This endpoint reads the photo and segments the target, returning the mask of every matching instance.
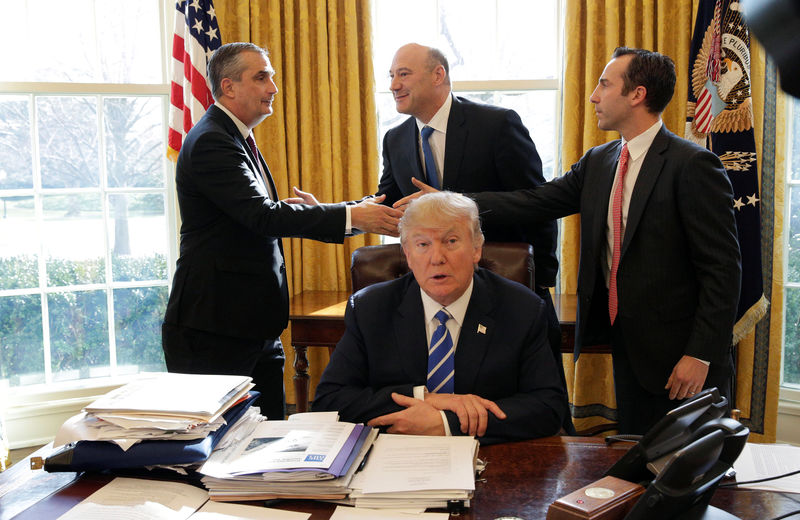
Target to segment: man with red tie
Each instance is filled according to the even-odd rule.
[[[479,205],[483,218],[496,224],[525,222],[530,223],[580,213],[581,238],[575,354],[577,359],[583,345],[611,344],[620,433],[643,434],[669,410],[704,388],[715,387],[731,401],[732,333],[738,301],[741,270],[731,185],[719,158],[709,151],[672,134],[664,126],[660,116],[673,94],[676,78],[673,60],[656,52],[619,47],[605,68],[591,97],[601,129],[620,132],[622,138],[591,149],[561,177],[536,188],[506,193],[470,194]]]

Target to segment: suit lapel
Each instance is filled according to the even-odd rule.
[[[663,153],[668,147],[669,140],[666,127],[662,126],[652,143],[644,159],[631,196],[622,247],[621,256],[624,256],[626,249],[630,243],[643,214],[649,197],[662,170],[665,161]]]
[[[474,284],[468,308],[460,332],[455,355],[455,393],[472,393],[467,390],[475,388],[475,382],[484,359],[487,354],[496,325],[495,319],[489,315],[495,305],[493,293],[483,279],[478,276],[473,276]]]
[[[249,160],[250,166],[253,173],[260,185],[264,188],[269,199],[273,200],[273,195],[277,197],[277,190],[269,169],[259,150],[258,157],[254,157],[252,151],[244,138],[242,138],[237,128],[235,136],[239,145],[243,148]],[[263,166],[264,176],[261,175],[261,171],[259,167],[259,163]],[[278,201],[275,197],[274,201]]]
[[[597,213],[595,218],[584,219],[592,222],[592,230],[591,234],[594,251],[603,252],[607,250],[605,245],[609,205],[617,165],[621,151],[621,140],[615,145],[608,148],[603,157],[599,158],[600,163],[597,167],[598,183],[595,190],[594,203],[594,208]],[[592,165],[587,165],[588,175],[593,175],[595,170]]]
[[[417,128],[416,119],[411,117],[404,122],[399,135],[399,144],[398,148],[400,156],[401,163],[405,163],[412,176],[423,182],[427,182],[424,174],[419,152],[419,132]]]
[[[468,134],[468,125],[465,124],[465,117],[462,104],[455,96],[453,98],[447,125],[444,160],[443,183],[443,189],[449,189],[457,184],[457,178],[461,168],[460,167],[465,151],[465,145]]]
[[[274,198],[275,203],[279,200],[275,183],[270,171],[265,161],[259,151],[259,159],[262,165],[263,165],[264,173],[270,189],[267,190],[268,196],[272,197],[274,193],[275,200]]]
[[[395,339],[394,345],[399,349],[398,356],[402,361],[403,368],[410,381],[419,381],[420,367],[422,371],[422,381],[426,381],[427,365],[427,340],[425,320],[419,285],[413,279],[406,286],[406,290],[402,300],[394,316],[393,324]]]

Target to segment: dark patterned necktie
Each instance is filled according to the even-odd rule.
[[[432,150],[430,146],[429,139],[434,130],[432,127],[424,126],[421,132],[423,153],[428,184],[435,189],[440,190],[441,186],[437,172]]]
[[[435,330],[432,336],[428,356],[428,363],[427,388],[430,393],[454,393],[454,348],[452,338],[446,326],[446,322],[450,319],[450,315],[443,309],[436,313],[435,317],[440,323]]]

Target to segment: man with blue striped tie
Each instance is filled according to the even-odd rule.
[[[478,267],[483,241],[476,204],[466,196],[444,191],[420,197],[410,204],[400,222],[401,241],[411,273],[395,280],[370,286],[352,295],[345,313],[346,332],[337,346],[317,388],[313,410],[337,410],[342,420],[379,426],[391,433],[477,436],[483,444],[553,435],[558,432],[568,405],[548,343],[545,307],[542,299],[526,287]]]

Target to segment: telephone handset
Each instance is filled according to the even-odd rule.
[[[749,435],[749,429],[733,419],[722,417],[728,403],[715,388],[706,390],[670,412],[660,421],[617,463],[605,474],[647,486],[645,492],[626,516],[625,520],[708,520],[737,519],[734,516],[708,505],[717,485],[742,451]],[[655,480],[647,467],[654,466],[657,471]]]

